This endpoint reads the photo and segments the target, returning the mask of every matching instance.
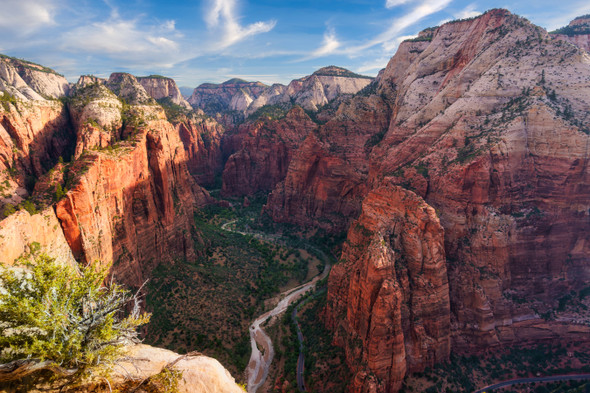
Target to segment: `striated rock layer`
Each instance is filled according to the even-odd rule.
[[[369,171],[369,155],[372,147],[386,131],[389,121],[389,104],[377,95],[367,96],[358,96],[344,103],[333,113],[329,114],[329,120],[308,136],[293,155],[285,179],[277,185],[270,195],[265,210],[276,222],[289,222],[304,226],[313,225],[332,230],[346,230],[352,217],[356,216],[364,197],[368,191],[367,182]],[[321,112],[318,117],[323,117]]]
[[[196,118],[174,124],[184,145],[187,159],[187,166],[191,175],[199,185],[209,186],[214,184],[217,176],[220,175],[223,169],[224,159],[222,148],[222,140],[225,131],[224,127],[214,120],[210,118]]]
[[[418,371],[448,358],[451,349],[449,295],[444,245],[444,231],[433,208],[412,192],[395,185],[388,184],[371,191],[364,200],[360,217],[352,223],[339,263],[334,266],[329,278],[326,323],[336,333],[335,342],[344,347],[349,368],[355,373],[350,391],[398,391],[406,373]]]

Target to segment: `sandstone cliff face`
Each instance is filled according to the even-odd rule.
[[[137,78],[139,82],[151,97],[157,100],[168,98],[172,103],[183,107],[187,109],[191,109],[190,105],[183,97],[176,83],[173,79],[159,76],[150,76],[146,77],[141,77]]]
[[[418,371],[447,358],[451,350],[449,295],[444,246],[444,231],[433,208],[412,192],[390,183],[370,192],[363,203],[361,216],[352,223],[339,263],[334,266],[329,278],[326,323],[336,333],[336,344],[344,346],[349,366],[355,374],[351,391],[389,392],[398,390],[406,373]]]
[[[73,152],[73,145],[71,141],[74,137],[67,111],[63,104],[57,101],[40,100],[27,102],[17,101],[13,103],[5,102],[0,108],[0,182],[1,186],[0,199],[0,210],[8,203],[15,205],[19,203],[28,196],[34,185],[34,181],[57,163],[59,157],[69,157]]]
[[[56,184],[69,190],[65,198],[57,203],[54,214],[45,209],[42,216],[18,212],[3,221],[13,229],[8,237],[13,245],[6,249],[6,259],[13,260],[32,242],[39,242],[43,250],[54,256],[68,258],[63,247],[65,238],[75,258],[81,262],[114,262],[113,271],[119,280],[133,286],[141,285],[155,264],[169,262],[174,258],[193,256],[191,233],[193,206],[208,203],[208,194],[194,183],[188,172],[184,147],[177,128],[167,121],[163,109],[155,103],[133,76],[126,74],[114,74],[105,82],[86,78],[77,85],[67,108],[61,102],[42,99],[26,102],[17,98],[4,102],[0,115],[0,163],[2,187],[2,210],[30,198],[39,206],[53,203]],[[66,169],[63,164],[55,166],[60,156],[68,158],[75,151],[74,160]],[[31,179],[42,178],[33,196]],[[40,217],[46,217],[47,225],[39,225]],[[61,176],[46,176],[50,169]],[[63,231],[62,235],[55,225],[58,220]]]
[[[504,11],[491,11],[476,20],[445,25],[435,31],[431,42],[401,76],[397,67],[388,67],[382,75],[382,83],[396,84],[395,116],[384,139],[373,151],[370,181],[374,184],[387,177],[416,191],[440,211],[441,222],[445,228],[454,329],[454,345],[457,350],[473,350],[496,344],[525,340],[523,324],[542,325],[530,339],[552,338],[563,327],[559,317],[548,323],[539,316],[556,306],[556,299],[573,290],[581,289],[590,272],[587,259],[583,256],[589,227],[584,211],[588,197],[586,167],[587,124],[584,115],[590,104],[584,92],[590,91],[589,80],[573,75],[590,75],[590,58],[575,48],[560,42],[539,40],[545,32]],[[544,72],[532,67],[534,59],[542,59]]]
[[[258,120],[241,125],[239,132],[244,134],[239,150],[230,156],[223,171],[223,194],[236,196],[243,195],[251,195],[260,191],[271,191],[276,184],[284,179],[293,153],[299,146],[308,134],[318,127],[305,113],[300,107],[294,107],[283,120]]]
[[[146,106],[135,109],[143,111],[144,125],[125,130],[129,134],[125,140],[119,140],[108,149],[88,149],[70,168],[73,183],[65,198],[56,204],[56,212],[72,251],[78,260],[87,262],[102,261],[113,261],[113,272],[120,281],[136,286],[141,285],[153,267],[160,263],[170,262],[175,257],[193,257],[194,253],[190,236],[193,204],[193,183],[188,173],[183,145],[174,126],[162,119],[163,113],[159,107]]]

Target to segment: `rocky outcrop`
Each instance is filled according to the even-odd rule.
[[[157,75],[152,75],[147,77],[139,77],[137,79],[151,97],[157,100],[169,99],[171,103],[181,106],[187,109],[191,109],[191,105],[184,99],[176,83],[173,79]]]
[[[85,85],[77,85],[69,106],[77,137],[75,156],[78,159],[84,151],[95,148],[105,148],[115,141],[123,124],[122,115],[123,104],[115,94],[108,88],[104,85],[99,83],[92,83]]]
[[[249,82],[235,78],[220,84],[205,83],[197,87],[188,101],[194,108],[200,108],[210,115],[230,111],[244,112],[253,100],[257,98],[267,87],[267,86],[260,82]]]
[[[120,391],[134,391],[138,384],[163,371],[165,367],[181,373],[178,383],[178,393],[244,393],[243,389],[235,383],[234,377],[215,359],[199,354],[180,355],[168,350],[153,347],[140,344],[128,348],[125,358],[114,366],[109,378],[114,386]],[[168,388],[166,381],[163,387]]]
[[[320,69],[309,76],[290,82],[288,86],[282,88],[278,85],[274,85],[252,102],[247,111],[248,114],[254,113],[257,109],[265,105],[272,105],[290,103],[294,103],[301,106],[306,110],[315,111],[342,95],[351,95],[357,93],[371,83],[373,78],[361,75],[355,74],[350,71],[340,67],[332,66],[328,66]]]
[[[154,101],[139,82],[135,76],[125,73],[112,73],[105,85],[115,94],[115,95],[124,100],[129,104],[137,105],[140,104],[154,104]]]
[[[64,77],[51,69],[27,61],[0,55],[0,90],[5,91],[13,96],[22,100],[42,100],[67,96],[70,89],[70,85]]]
[[[556,39],[566,41],[590,53],[590,18],[589,14],[584,16],[578,17],[571,21],[569,25],[551,32],[551,35]]]
[[[244,134],[239,150],[230,156],[223,171],[223,183],[222,194],[227,195],[238,196],[255,194],[260,191],[271,191],[277,183],[283,180],[287,172],[293,153],[299,146],[308,134],[317,128],[317,124],[312,121],[300,107],[295,107],[281,120],[260,119],[240,126],[240,133]]]
[[[444,246],[444,232],[434,209],[412,192],[389,183],[370,192],[363,203],[361,216],[351,225],[340,260],[333,268],[329,278],[326,323],[336,333],[335,342],[344,347],[349,368],[355,373],[350,391],[390,392],[399,390],[405,374],[421,370],[449,357],[451,344],[449,294]]]
[[[80,76],[77,82],[74,86],[73,92],[75,92],[77,88],[81,88],[91,84],[106,84],[107,80],[107,79],[97,77],[93,75],[84,75]]]

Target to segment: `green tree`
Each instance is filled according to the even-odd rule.
[[[59,263],[46,255],[42,254],[26,259],[22,257],[14,267],[0,266],[0,382],[18,381],[25,377],[30,379],[64,377],[74,380],[104,371],[119,357],[125,344],[137,341],[137,327],[149,321],[149,315],[140,312],[138,294],[133,295],[115,283],[104,285],[107,274],[107,268],[97,270],[93,265],[77,269]],[[122,310],[130,304],[132,309],[128,317],[124,317]]]
[[[55,187],[54,198],[54,202],[58,202],[67,194],[67,190],[65,190],[63,189],[61,184],[59,183],[57,183]]]

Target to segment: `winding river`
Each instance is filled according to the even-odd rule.
[[[329,273],[331,266],[328,261],[330,260],[324,256],[326,263],[323,272],[308,282],[280,294],[278,304],[271,310],[266,312],[254,320],[249,329],[250,333],[252,353],[247,367],[248,383],[247,393],[256,393],[259,387],[263,385],[267,378],[270,366],[274,357],[274,349],[271,338],[266,334],[261,326],[269,319],[282,313],[293,303],[297,301],[304,293],[311,289],[315,288],[318,281],[326,277]],[[222,229],[229,231],[246,235],[251,235],[263,240],[268,241],[277,242],[277,238],[259,233],[237,231],[229,228],[236,220],[234,220],[222,225]]]

